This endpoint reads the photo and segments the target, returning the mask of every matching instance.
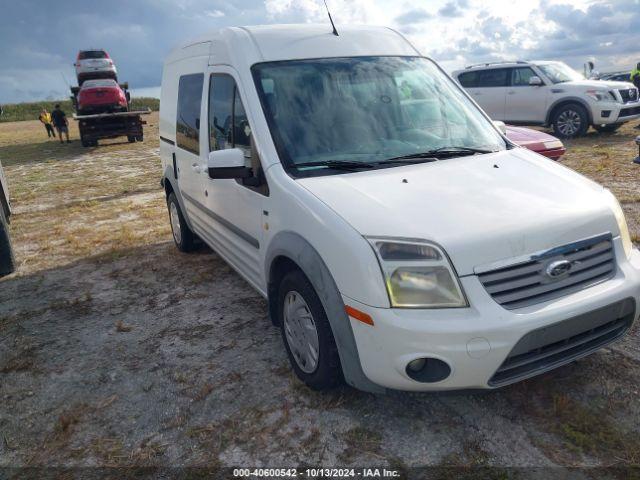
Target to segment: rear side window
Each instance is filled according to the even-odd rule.
[[[471,71],[462,73],[457,77],[461,85],[465,88],[472,88],[477,87],[478,79],[478,71]]]
[[[177,146],[194,154],[199,155],[199,140],[200,118],[201,105],[204,74],[192,74],[181,76],[179,82],[176,127],[176,142]]]
[[[531,77],[536,76],[535,72],[531,68],[527,67],[523,67],[519,68],[514,68],[512,71],[511,81],[512,86],[529,86],[529,81]]]
[[[80,52],[78,57],[80,60],[87,59],[99,59],[108,58],[106,52],[99,50],[94,50],[90,51],[84,51]]]
[[[209,138],[211,151],[232,148],[239,148],[243,150],[246,157],[251,157],[251,131],[245,110],[234,79],[230,76],[225,74],[213,74],[211,77],[209,99]]]
[[[476,86],[485,88],[488,87],[506,87],[508,83],[508,79],[509,69],[487,69],[489,70],[478,71],[479,75],[478,82]]]

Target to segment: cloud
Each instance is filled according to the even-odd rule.
[[[219,18],[224,16],[225,15],[224,12],[223,12],[219,10],[213,10],[211,11],[207,11],[206,10],[205,15],[212,18]]]
[[[446,5],[439,9],[438,13],[440,16],[452,18],[455,17],[459,17],[463,15],[463,12],[461,8],[459,8],[459,2],[453,1],[448,1]]]
[[[395,19],[395,23],[401,25],[407,25],[419,23],[423,22],[425,20],[432,18],[432,15],[424,9],[415,9],[407,11],[407,12],[397,16]]]

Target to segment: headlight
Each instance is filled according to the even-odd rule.
[[[559,140],[553,140],[555,141],[550,141],[544,142],[544,144],[545,148],[550,149],[558,149],[563,148],[563,143]]]
[[[606,102],[613,102],[617,101],[613,93],[606,90],[600,90],[593,89],[585,91],[585,94],[593,99],[597,101]]]
[[[392,307],[409,308],[439,308],[464,307],[468,305],[456,275],[446,255],[439,246],[426,242],[409,240],[382,238],[368,238],[376,254],[379,261]]]
[[[610,202],[610,205],[616,219],[620,231],[620,235],[626,259],[630,257],[633,246],[627,224],[623,211],[619,203],[613,194],[607,190]]]

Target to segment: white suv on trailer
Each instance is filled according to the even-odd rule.
[[[603,132],[613,132],[623,123],[640,117],[640,100],[637,88],[627,82],[588,80],[564,63],[555,61],[543,61],[531,62],[517,61],[479,64],[455,72],[451,75],[464,87],[492,119],[515,124],[552,126],[556,135],[562,138],[570,138],[584,135],[591,124],[597,130]]]
[[[162,175],[174,240],[179,251],[191,251],[198,236],[267,299],[270,319],[281,328],[284,345],[295,373],[312,388],[329,388],[344,378],[351,385],[369,391],[495,388],[535,375],[589,354],[624,335],[638,315],[640,300],[640,252],[634,250],[620,205],[609,191],[562,165],[510,143],[461,88],[441,68],[393,30],[369,27],[341,27],[337,36],[325,25],[274,26],[226,28],[175,49],[164,62],[160,107],[160,150]]]

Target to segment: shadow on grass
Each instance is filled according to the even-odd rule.
[[[0,159],[4,167],[19,165],[23,165],[53,162],[60,160],[67,160],[76,158],[93,150],[90,148],[83,148],[79,140],[71,138],[71,143],[60,143],[58,139],[46,139],[46,136],[41,142],[0,146]]]

